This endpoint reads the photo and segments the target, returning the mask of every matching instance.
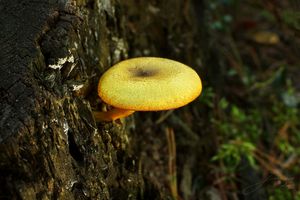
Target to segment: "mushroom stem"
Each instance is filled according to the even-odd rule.
[[[96,122],[108,121],[106,122],[111,121],[128,116],[135,112],[136,111],[123,109],[117,108],[112,108],[111,110],[104,112],[99,112],[95,111],[93,112]]]

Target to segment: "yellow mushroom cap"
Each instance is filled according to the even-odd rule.
[[[191,68],[179,62],[164,58],[148,57],[139,57],[130,59],[120,62],[113,66],[107,71],[103,75],[100,79],[98,87],[98,93],[101,99],[108,104],[117,108],[140,111],[153,111],[173,109],[186,105],[200,95],[202,88],[201,80],[196,72]]]

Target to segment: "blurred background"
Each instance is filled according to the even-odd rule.
[[[162,188],[160,192],[170,190],[172,198],[188,199],[300,199],[300,122],[299,118],[300,84],[300,1],[294,0],[281,1],[277,0],[262,1],[258,0],[221,0],[199,1],[186,0],[188,1],[146,1],[127,1],[123,3],[126,11],[129,43],[129,57],[144,56],[159,56],[178,60],[193,67],[199,74],[203,81],[203,91],[200,97],[188,106],[172,111],[153,113],[135,113],[134,137],[140,145],[134,149],[141,158],[141,163],[148,187],[145,192],[149,199],[160,198],[165,195],[153,193],[153,188]],[[142,6],[144,14],[139,16]]]

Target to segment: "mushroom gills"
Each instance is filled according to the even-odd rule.
[[[106,112],[94,111],[93,113],[96,121],[105,121],[107,122],[115,120],[121,118],[126,117],[130,115],[136,111],[123,109],[117,108],[112,108],[112,109]]]

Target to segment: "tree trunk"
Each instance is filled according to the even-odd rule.
[[[97,94],[97,82],[102,72],[120,60],[138,56],[155,56],[173,58],[195,67],[196,71],[201,71],[201,62],[198,58],[202,54],[201,47],[205,46],[205,40],[199,40],[205,26],[202,16],[203,10],[202,1],[192,1],[168,0],[164,1],[106,0],[38,0],[0,0],[0,7],[0,181],[0,199],[166,199],[171,197],[169,175],[166,130],[174,130],[176,136],[178,153],[178,173],[181,178],[178,187],[182,187],[186,191],[191,191],[191,180],[186,177],[192,176],[192,169],[203,170],[199,165],[211,152],[210,136],[201,137],[201,118],[196,111],[197,103],[173,113],[167,117],[166,113],[138,113],[124,120],[110,123],[96,123],[91,110],[99,110],[104,106]],[[189,193],[185,192],[185,198],[189,198]],[[186,152],[191,156],[186,160]]]

